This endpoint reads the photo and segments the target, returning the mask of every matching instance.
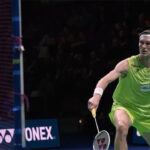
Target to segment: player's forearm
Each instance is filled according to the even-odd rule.
[[[110,81],[105,78],[107,77],[102,77],[104,78],[101,78],[98,82],[96,86],[96,89],[98,87],[103,89],[104,91],[108,85],[110,82]]]
[[[89,111],[90,110],[94,109],[93,108],[97,109],[101,98],[103,94],[103,92],[107,86],[110,82],[109,76],[107,74],[106,76],[99,80],[93,93],[93,96],[89,99],[88,104]]]
[[[99,99],[101,99],[102,96],[104,91],[109,84],[109,83],[113,82],[112,81],[109,74],[105,76],[99,80],[94,91],[93,95],[95,98],[95,96]]]
[[[104,91],[108,85],[119,77],[120,73],[118,73],[114,70],[111,71],[105,76],[99,80],[96,86],[97,87],[102,88]]]
[[[95,97],[99,102],[103,94],[103,92],[107,86],[108,84],[108,82],[106,82],[105,78],[103,78],[99,80],[97,84],[95,89],[94,90],[93,97]]]

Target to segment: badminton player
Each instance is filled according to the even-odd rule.
[[[150,147],[150,30],[145,30],[139,34],[139,55],[132,56],[119,62],[112,71],[99,80],[94,91],[93,97],[88,100],[88,110],[94,109],[93,108],[97,110],[100,100],[105,89],[111,82],[119,78],[118,84],[113,94],[113,104],[109,115],[111,122],[115,125],[116,129],[116,133],[115,137],[114,148],[116,150],[128,150],[127,140],[126,140],[128,133],[129,127],[132,126],[136,128],[143,137]]]

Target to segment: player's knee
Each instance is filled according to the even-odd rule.
[[[119,121],[116,125],[116,130],[117,134],[121,136],[122,137],[126,137],[128,133],[128,127],[129,129],[128,125],[121,121]]]

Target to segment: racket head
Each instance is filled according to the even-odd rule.
[[[94,139],[93,144],[93,150],[108,150],[110,143],[110,137],[109,133],[105,130],[103,130],[98,133],[97,134]]]

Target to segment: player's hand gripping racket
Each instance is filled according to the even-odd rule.
[[[91,111],[93,117],[95,121],[96,127],[98,132],[95,137],[93,143],[93,150],[108,150],[110,143],[110,137],[109,133],[105,130],[99,131],[99,129],[96,118],[96,111],[97,110],[93,109]]]

